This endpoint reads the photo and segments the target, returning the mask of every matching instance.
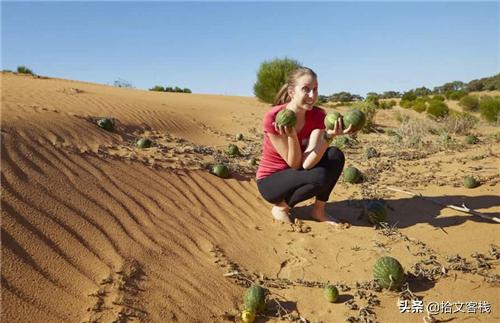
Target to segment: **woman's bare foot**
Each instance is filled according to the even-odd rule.
[[[289,212],[290,208],[287,206],[280,206],[274,205],[271,211],[273,218],[279,221],[287,223],[292,223],[291,218],[290,220]]]
[[[327,222],[327,223],[332,225],[336,225],[340,224],[340,221],[334,217],[327,214],[325,210],[324,205],[314,205],[311,214],[312,218],[320,222]]]

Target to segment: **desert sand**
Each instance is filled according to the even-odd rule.
[[[292,210],[297,223],[290,225],[272,222],[269,204],[260,197],[254,178],[256,167],[247,164],[249,157],[260,158],[261,120],[269,106],[249,97],[150,92],[68,80],[2,73],[1,142],[1,230],[2,322],[238,322],[243,305],[243,293],[251,280],[269,288],[267,312],[257,318],[257,322],[276,322],[282,318],[305,322],[423,322],[427,313],[399,313],[398,300],[419,297],[426,305],[430,302],[485,302],[491,306],[491,313],[461,311],[433,315],[435,321],[472,322],[500,322],[499,280],[500,236],[499,223],[440,206],[427,200],[386,189],[394,187],[431,197],[443,204],[464,205],[484,214],[500,217],[500,142],[491,135],[499,129],[480,123],[474,130],[481,140],[477,145],[464,145],[462,136],[453,136],[454,143],[443,149],[402,149],[385,133],[358,134],[356,144],[345,149],[346,165],[355,165],[367,175],[362,184],[337,183],[326,210],[343,220],[344,225],[335,227],[313,221],[308,216],[310,200]],[[379,291],[371,284],[373,263],[383,254],[397,258],[409,274],[406,293]],[[373,197],[387,200],[389,227],[375,229],[363,214],[363,203]],[[399,128],[395,114],[402,111],[419,120],[425,116],[397,107],[379,112],[375,120],[380,129]],[[337,284],[341,290],[338,302],[329,304],[323,297],[322,287],[328,282]],[[227,162],[234,175],[222,180],[207,171],[216,162]],[[100,117],[114,118],[117,130],[108,133],[94,123]],[[480,186],[471,190],[462,186],[463,175],[474,175],[482,181]],[[229,159],[223,152],[230,143],[238,145],[243,156]],[[154,147],[140,150],[133,143],[143,137],[152,138]],[[364,159],[362,149],[371,145],[381,153],[378,158]],[[439,147],[436,136],[430,136],[425,146]],[[243,140],[236,140],[237,133],[243,133]]]

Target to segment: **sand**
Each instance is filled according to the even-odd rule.
[[[392,186],[431,197],[443,204],[465,205],[487,215],[500,217],[499,142],[490,136],[499,129],[481,123],[475,130],[482,142],[471,146],[462,144],[460,135],[445,149],[402,149],[385,133],[358,134],[356,145],[344,149],[348,163],[366,172],[364,184],[337,183],[326,210],[344,220],[344,226],[334,227],[309,219],[309,200],[292,210],[297,224],[289,225],[272,222],[269,204],[260,197],[254,178],[256,167],[246,163],[251,157],[260,158],[261,120],[269,106],[247,97],[150,92],[60,79],[2,73],[1,142],[2,269],[2,322],[213,322],[238,321],[243,305],[242,297],[250,280],[269,287],[268,310],[257,322],[274,322],[284,318],[314,322],[376,321],[383,322],[423,321],[427,313],[399,313],[398,300],[417,296],[424,302],[485,302],[491,306],[491,313],[447,313],[436,314],[434,319],[473,322],[492,322],[500,320],[498,277],[500,230],[495,222],[443,207],[430,201],[385,189]],[[409,288],[413,294],[374,290],[370,283],[373,263],[382,255],[397,257],[407,272],[416,273],[415,264],[420,264],[421,276],[408,276]],[[392,228],[375,229],[363,215],[363,204],[370,198],[384,198],[388,204],[388,221]],[[399,126],[395,113],[403,108],[379,111],[375,120],[380,129]],[[322,288],[327,281],[339,285],[341,295],[337,303],[329,303],[322,297]],[[233,171],[233,177],[224,180],[208,173],[212,164],[225,161]],[[474,189],[465,189],[460,182],[466,173],[480,177],[482,185]],[[117,129],[110,133],[96,126],[95,121],[101,117],[114,118]],[[231,159],[223,153],[230,142],[239,146],[243,156]],[[140,150],[133,143],[142,136],[154,139],[153,148]],[[382,154],[377,158],[366,160],[361,151],[370,144]],[[429,147],[439,139],[435,135],[429,139]],[[423,115],[409,112],[413,117],[423,119]],[[243,141],[236,140],[237,133],[243,133]]]

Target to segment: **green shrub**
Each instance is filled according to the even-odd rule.
[[[412,91],[407,91],[409,92],[405,92],[402,97],[402,102],[403,100],[408,101],[412,101],[416,99],[417,98],[416,94]]]
[[[496,96],[497,97],[483,96],[480,100],[479,107],[480,113],[483,118],[489,122],[500,123],[500,97]]]
[[[266,61],[262,63],[257,73],[257,80],[254,86],[254,93],[257,98],[266,103],[273,103],[278,92],[285,83],[290,72],[296,69],[301,65],[298,61],[287,58],[282,59],[275,59],[271,61]]]
[[[457,90],[459,91],[447,91],[445,94],[446,98],[450,100],[459,100],[467,94],[466,92],[462,90]]]
[[[399,105],[403,108],[407,108],[407,109],[411,108],[412,104],[412,101],[407,100],[403,100],[403,99],[401,100]]]
[[[183,91],[185,93],[192,93],[192,91],[188,88],[184,88]]]
[[[412,109],[420,113],[426,111],[427,107],[427,106],[424,100],[420,100],[416,99],[418,100],[413,101],[412,105]]]
[[[165,90],[163,86],[155,85],[157,86],[152,87],[154,88],[149,89],[149,91],[153,91],[164,92]]]
[[[25,66],[18,66],[17,68],[17,72],[23,74],[29,74],[33,75],[34,73],[33,74],[32,70]]]
[[[472,115],[466,112],[461,112],[450,110],[449,115],[445,117],[442,121],[443,121],[441,125],[445,131],[450,133],[464,135],[470,133],[472,129],[477,125],[478,119]]]
[[[479,98],[476,96],[475,96],[468,95],[464,96],[460,99],[459,104],[464,110],[469,111],[477,111],[479,107]]]
[[[432,99],[437,100],[444,102],[446,99],[443,95],[434,95]]]
[[[437,118],[441,118],[447,116],[449,113],[449,109],[447,105],[443,102],[438,100],[431,100],[428,107],[427,108],[427,114],[432,117]]]

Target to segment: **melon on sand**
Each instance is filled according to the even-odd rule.
[[[382,222],[386,222],[387,216],[387,211],[385,202],[377,200],[373,200],[368,203],[366,211],[369,220],[372,224],[377,225]]]
[[[325,117],[324,122],[326,129],[331,130],[333,130],[335,126],[335,124],[339,117],[340,119],[341,117],[341,123],[343,127],[342,116],[339,112],[335,111],[332,112],[328,113]]]
[[[349,183],[356,183],[360,182],[362,178],[362,173],[355,167],[351,166],[344,169],[343,174],[344,180]]]
[[[229,156],[239,156],[240,154],[238,146],[237,146],[233,144],[229,144],[228,148],[226,152]]]
[[[255,284],[246,290],[244,297],[245,310],[255,313],[263,312],[265,310],[266,304],[267,289],[264,288],[259,285]]]
[[[324,289],[324,295],[327,300],[332,303],[333,303],[336,301],[339,294],[338,289],[333,285],[326,285]]]
[[[479,186],[480,184],[480,182],[473,177],[471,176],[465,176],[464,179],[464,187],[469,188],[475,188]]]
[[[289,109],[284,109],[277,113],[277,114],[275,118],[275,121],[278,126],[293,127],[296,125],[297,119],[295,112]]]
[[[379,156],[379,154],[377,150],[373,147],[367,147],[364,152],[366,159],[369,159],[374,158]]]
[[[222,164],[217,164],[212,167],[211,173],[219,177],[223,178],[227,178],[230,176],[230,172],[227,166]]]
[[[101,128],[108,131],[113,131],[114,127],[114,122],[109,118],[102,118],[97,121],[97,125]]]
[[[392,290],[399,290],[405,280],[405,275],[404,270],[401,264],[394,258],[389,256],[385,256],[378,259],[375,263],[373,267],[373,273],[374,279],[381,287],[386,288]]]
[[[139,148],[150,148],[152,144],[152,141],[148,138],[141,138],[136,142],[136,146]]]
[[[359,109],[358,108],[354,108],[350,110],[349,110],[343,118],[345,128],[347,128],[351,125],[352,125],[354,130],[360,130],[364,125],[366,121],[366,117],[364,113]]]
[[[478,143],[479,141],[478,137],[477,137],[474,135],[467,135],[464,140],[466,144],[470,144],[470,145]]]

